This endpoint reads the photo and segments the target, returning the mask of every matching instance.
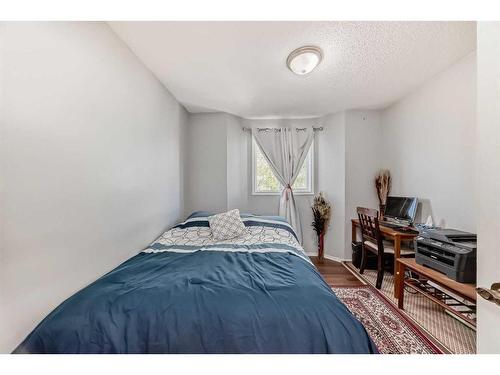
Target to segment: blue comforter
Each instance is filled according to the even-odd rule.
[[[290,251],[281,252],[263,251],[261,243],[257,251],[229,251],[206,248],[197,250],[141,252],[65,301],[44,319],[18,347],[14,353],[373,353],[377,351],[364,328],[338,299],[311,263]]]

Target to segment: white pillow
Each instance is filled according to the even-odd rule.
[[[226,240],[234,238],[246,233],[246,228],[240,216],[238,209],[234,209],[224,213],[218,214],[208,217],[209,224],[212,232],[213,238],[219,240]]]

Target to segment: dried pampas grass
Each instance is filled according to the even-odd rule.
[[[381,206],[385,206],[387,198],[389,194],[391,186],[391,179],[390,170],[384,169],[379,171],[375,178],[375,185],[380,205]]]

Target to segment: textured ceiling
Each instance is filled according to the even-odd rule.
[[[248,118],[263,117],[300,117],[317,116],[353,108],[382,108],[395,101],[476,48],[476,22],[109,22],[111,27],[181,103],[191,112],[223,111]],[[288,70],[285,62],[288,54],[297,47],[311,44],[323,48],[324,60],[310,75],[296,76]]]

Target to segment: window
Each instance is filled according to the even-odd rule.
[[[253,184],[253,194],[258,195],[277,195],[281,194],[282,189],[281,185],[274,175],[268,163],[264,157],[260,149],[254,140],[252,140],[252,152],[253,156],[252,160]],[[313,148],[314,144],[312,144],[302,167],[292,187],[295,194],[314,194],[313,183],[313,158],[314,152]]]

